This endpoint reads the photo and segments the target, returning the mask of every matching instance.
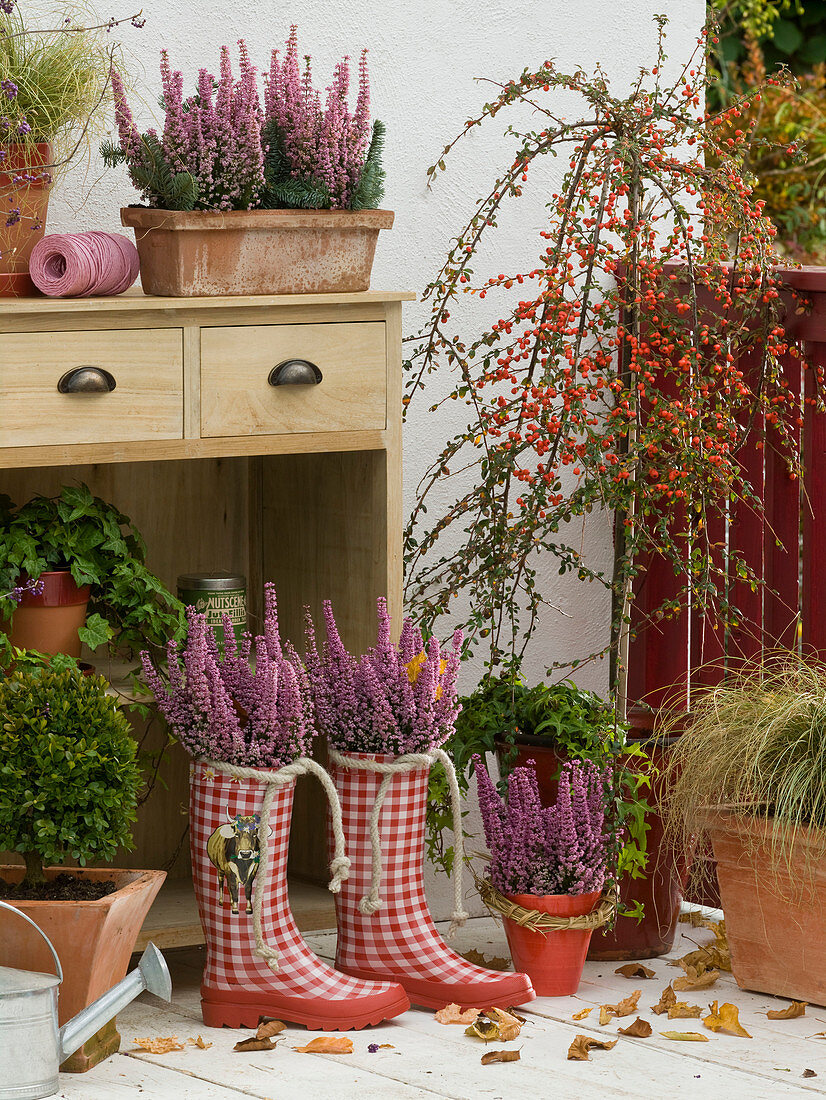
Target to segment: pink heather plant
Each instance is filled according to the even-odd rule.
[[[111,74],[120,149],[104,148],[104,156],[110,163],[125,160],[133,183],[150,205],[175,209],[226,210],[254,208],[264,188],[264,150],[261,137],[263,118],[258,90],[256,69],[250,62],[246,42],[238,40],[240,79],[234,79],[228,47],[220,47],[220,78],[216,78],[205,69],[200,69],[196,95],[183,98],[183,73],[171,70],[167,50],[161,51],[161,75],[165,120],[162,135],[151,129],[144,134],[139,133],[127,101],[123,83],[117,71]]]
[[[606,802],[610,797],[610,772],[599,768],[591,762],[568,761],[561,770],[556,803],[548,808],[541,805],[535,770],[518,766],[509,774],[507,802],[503,802],[477,753],[473,758],[478,784],[479,802],[486,837],[491,856],[489,873],[492,884],[503,894],[554,895],[578,895],[600,890],[605,880],[612,840],[606,828],[605,815]]]
[[[279,768],[307,752],[313,736],[307,680],[301,661],[289,642],[282,648],[278,626],[275,588],[270,582],[265,587],[266,608],[264,634],[255,639],[255,669],[251,666],[252,637],[248,633],[237,645],[229,619],[224,619],[225,652],[220,654],[212,628],[207,625],[206,617],[191,608],[187,609],[188,633],[182,653],[173,640],[168,645],[168,686],[145,651],[141,655],[144,671],[160,710],[179,740],[191,755],[242,766]]]
[[[462,636],[458,630],[453,636],[451,649],[444,652],[435,636],[425,644],[420,631],[405,618],[398,646],[391,641],[391,623],[384,597],[377,600],[377,644],[359,659],[350,654],[342,643],[329,600],[323,604],[327,639],[319,656],[312,618],[306,614],[306,667],[313,699],[317,729],[338,751],[401,754],[427,752],[442,744],[452,731],[459,708],[456,695],[456,680]]]
[[[331,208],[349,208],[363,173],[370,144],[371,131],[369,118],[370,92],[366,58],[367,50],[362,51],[359,67],[359,88],[354,111],[350,111],[349,98],[350,73],[348,56],[338,63],[323,107],[320,94],[313,86],[310,57],[306,57],[303,72],[298,60],[297,27],[292,26],[282,61],[276,49],[272,53],[269,73],[266,77],[265,108],[266,134],[280,162],[278,168],[287,171],[293,180],[314,183],[327,193]]]

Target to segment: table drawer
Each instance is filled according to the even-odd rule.
[[[386,426],[386,370],[385,327],[383,322],[362,322],[201,328],[201,437],[261,435],[382,429]],[[291,369],[291,378],[307,378],[306,383],[278,383],[290,375],[276,370],[293,359],[304,363]]]
[[[0,447],[21,447],[173,439],[183,437],[183,377],[182,330],[176,329],[103,330],[10,333],[0,334]],[[100,387],[100,391],[60,392],[61,379],[63,388],[92,383]],[[82,367],[95,368],[88,372],[71,374]]]

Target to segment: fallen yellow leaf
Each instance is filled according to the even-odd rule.
[[[652,1033],[652,1026],[646,1021],[637,1016],[635,1021],[626,1028],[618,1030],[618,1034],[631,1037],[649,1037]]]
[[[797,1001],[793,1001],[785,1010],[771,1010],[767,1012],[767,1018],[774,1020],[781,1020],[797,1018],[805,1015],[805,1011],[807,1006],[807,1002]]]
[[[656,976],[655,971],[639,963],[628,963],[616,969],[615,974],[621,975],[629,979],[637,978],[646,979],[652,979]]]
[[[163,1054],[171,1052],[184,1050],[184,1044],[181,1043],[176,1036],[170,1036],[168,1037],[157,1037],[137,1038],[133,1040],[138,1046],[138,1047],[146,1052],[156,1054]]]
[[[189,1038],[187,1042],[191,1043],[200,1049],[208,1049],[214,1044],[208,1043],[203,1040],[202,1036],[198,1035],[197,1038]]]
[[[685,1041],[708,1042],[710,1037],[697,1032],[687,1032],[665,1031],[660,1033],[662,1037],[676,1041]]]
[[[583,1019],[587,1017],[593,1010],[594,1005],[583,1009],[580,1011],[572,1015],[572,1019],[578,1021]]]
[[[511,1062],[520,1060],[521,1054],[519,1050],[501,1050],[499,1051],[491,1051],[485,1054],[481,1058],[481,1065],[487,1065],[497,1063]]]
[[[478,1014],[477,1010],[472,1008],[462,1011],[457,1003],[450,1003],[443,1008],[436,1011],[434,1015],[436,1020],[442,1024],[461,1024],[466,1025],[473,1022]]]
[[[678,991],[695,991],[707,989],[714,985],[720,976],[719,970],[709,970],[696,975],[691,967],[692,973],[687,973],[686,976],[675,979],[672,984],[674,989]]]
[[[715,1032],[722,1031],[742,1037],[752,1037],[740,1024],[737,1006],[727,1002],[719,1006],[716,1000],[709,1008],[710,1016],[703,1018],[704,1026]]]
[[[670,1007],[677,1003],[675,993],[670,983],[662,993],[659,1001],[656,1005],[652,1006],[652,1012],[656,1014],[662,1014],[668,1011]]]
[[[702,1011],[701,1005],[690,1005],[686,1002],[678,1002],[668,1007],[668,1019],[683,1018],[700,1018]]]

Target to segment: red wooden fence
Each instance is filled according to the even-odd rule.
[[[726,578],[731,602],[743,613],[736,627],[723,632],[712,619],[684,606],[681,614],[653,623],[650,614],[682,587],[683,580],[674,576],[672,565],[657,557],[649,560],[636,588],[634,629],[629,658],[629,700],[659,709],[666,701],[690,705],[691,692],[700,685],[716,682],[737,662],[778,646],[826,656],[826,416],[806,404],[800,431],[805,470],[802,480],[791,477],[769,434],[764,449],[747,442],[739,455],[750,481],[765,505],[763,517],[740,503],[710,521],[705,537]],[[786,295],[786,332],[792,340],[803,345],[808,362],[826,366],[826,267],[784,271],[785,281],[797,297]],[[798,392],[802,383],[812,396],[812,371],[804,371],[803,383],[798,359],[789,356],[783,366],[790,384]],[[736,549],[765,584],[754,589],[731,569]]]

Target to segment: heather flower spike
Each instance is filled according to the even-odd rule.
[[[312,617],[306,613],[306,669],[315,711],[316,727],[338,751],[388,753],[393,755],[428,752],[442,744],[452,731],[459,708],[456,695],[456,683],[462,639],[461,631],[455,633],[449,650],[443,650],[435,636],[425,646],[418,628],[405,619],[398,646],[391,639],[391,622],[384,597],[377,600],[377,644],[359,659],[349,653],[342,642],[329,601],[323,607],[327,638],[319,654]]]
[[[250,663],[252,640],[248,634],[237,644],[228,619],[224,624],[226,647],[222,656],[206,617],[191,608],[187,609],[188,635],[182,651],[174,641],[168,645],[168,672],[165,680],[146,652],[140,654],[146,679],[168,724],[190,755],[243,766],[263,768],[280,767],[307,753],[313,734],[307,679],[298,656],[290,646],[282,651],[277,624],[274,586],[267,584],[264,634],[255,639],[255,668]]]
[[[535,771],[517,766],[508,777],[507,801],[501,799],[478,754],[473,756],[474,770],[477,777],[480,809],[491,858],[489,872],[491,883],[503,894],[554,895],[566,894],[577,895],[601,890],[606,877],[613,839],[606,821],[606,806],[610,797],[610,769],[601,769],[592,762],[570,761],[563,766],[558,783],[558,795],[554,806],[542,807]]]

